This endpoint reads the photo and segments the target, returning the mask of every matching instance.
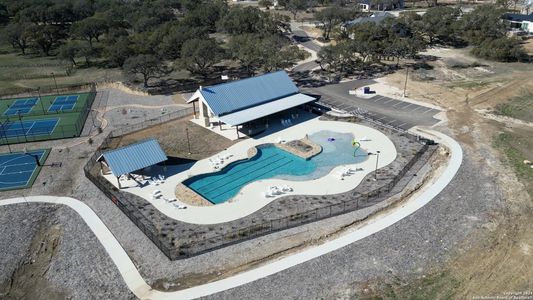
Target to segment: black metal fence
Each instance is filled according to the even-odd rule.
[[[327,206],[312,209],[299,212],[286,217],[278,218],[259,223],[224,234],[208,237],[198,236],[196,241],[191,243],[182,245],[177,249],[161,249],[171,260],[188,257],[211,251],[247,240],[313,222],[349,213],[368,206],[369,200],[385,195],[391,192],[401,178],[405,175],[424,153],[428,149],[428,145],[424,145],[392,180],[386,184],[368,193],[354,195],[351,199]]]
[[[390,193],[402,178],[428,149],[428,145],[424,144],[420,149],[405,165],[402,170],[386,183],[371,192],[363,194],[354,194],[351,199],[327,206],[299,212],[286,217],[274,219],[238,229],[224,234],[215,234],[211,236],[200,235],[193,237],[193,241],[180,243],[178,247],[160,237],[157,230],[152,222],[134,203],[135,195],[121,191],[100,175],[97,159],[112,143],[112,139],[133,132],[166,122],[188,116],[193,112],[190,108],[180,111],[114,130],[108,134],[97,151],[91,156],[84,168],[84,172],[88,179],[96,185],[135,224],[170,260],[186,258],[254,238],[301,225],[351,212],[364,207],[368,207],[372,200]],[[411,139],[418,139],[418,137],[405,133]]]

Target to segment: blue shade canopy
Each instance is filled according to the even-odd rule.
[[[167,160],[167,158],[156,139],[151,139],[133,144],[113,150],[104,153],[100,159],[104,158],[112,172],[116,177],[136,171],[156,164]]]
[[[285,71],[279,71],[259,76],[203,88],[199,91],[213,112],[216,116],[220,116],[252,107],[286,97],[298,93],[298,89]]]

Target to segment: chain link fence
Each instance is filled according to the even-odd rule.
[[[4,124],[11,122],[19,122],[20,118],[5,118],[3,122],[0,126],[0,132],[2,132],[2,136],[0,136],[0,145],[14,144],[21,143],[70,138],[78,137],[82,134],[84,126],[96,96],[96,86],[93,84],[87,87],[89,88],[87,99],[82,107],[79,107],[67,113],[78,113],[77,119],[73,124],[63,125],[56,125],[51,132],[27,135],[27,128],[20,127],[22,128],[19,130],[4,129]],[[60,118],[63,112],[47,112],[45,109],[44,113],[32,114],[25,115],[21,118],[23,122],[27,116],[33,117],[37,116],[50,117],[55,117]]]

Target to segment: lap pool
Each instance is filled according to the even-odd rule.
[[[220,171],[191,177],[182,183],[214,204],[222,203],[232,198],[246,185],[254,181],[271,178],[275,178],[296,181],[304,181],[316,179],[326,175],[337,166],[347,164],[354,164],[367,159],[367,154],[361,148],[355,154],[352,145],[353,135],[348,133],[341,133],[329,131],[320,131],[309,136],[310,140],[322,146],[322,153],[306,160],[272,145],[259,146],[257,154],[252,158],[231,163]]]

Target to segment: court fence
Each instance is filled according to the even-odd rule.
[[[96,96],[96,87],[93,83],[89,88],[88,94],[85,105],[67,113],[78,113],[78,116],[73,124],[60,125],[56,125],[50,133],[42,134],[28,135],[23,128],[21,134],[10,136],[8,136],[8,130],[4,130],[3,125],[8,122],[23,120],[24,122],[24,118],[28,116],[43,116],[44,118],[59,117],[64,113],[58,112],[48,112],[46,111],[42,114],[24,115],[21,119],[17,116],[16,118],[3,117],[4,123],[0,125],[0,145],[14,144],[21,143],[41,141],[69,138],[79,137],[82,132]]]
[[[138,196],[119,190],[101,175],[97,159],[113,144],[112,140],[123,135],[137,131],[156,125],[181,118],[191,114],[192,110],[188,109],[147,121],[114,130],[108,134],[97,151],[90,157],[84,168],[84,172],[87,178],[97,186],[170,260],[182,259],[218,249],[254,238],[347,213],[372,205],[377,198],[390,194],[404,176],[428,149],[433,143],[425,141],[420,148],[395,176],[388,181],[384,180],[383,185],[367,193],[359,194],[353,194],[350,199],[334,204],[318,208],[303,210],[289,216],[263,221],[252,220],[253,226],[231,227],[236,229],[220,234],[189,236],[181,239],[178,235],[179,246],[163,237],[150,218],[141,211],[139,203],[143,206],[149,205],[146,200]],[[419,141],[419,138],[407,133],[402,133],[410,139]],[[411,180],[406,180],[405,185]]]

